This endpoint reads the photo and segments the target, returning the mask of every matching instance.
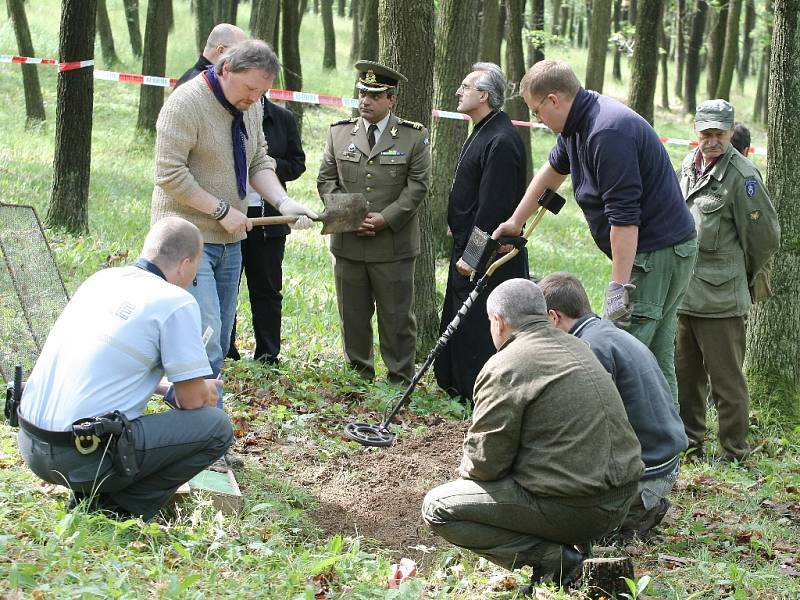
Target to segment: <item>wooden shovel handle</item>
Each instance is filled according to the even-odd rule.
[[[258,217],[249,219],[253,227],[254,226],[272,225],[285,224],[293,224],[299,217],[296,215],[289,215],[285,216]]]

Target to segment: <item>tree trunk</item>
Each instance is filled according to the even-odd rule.
[[[337,13],[339,17],[344,18],[346,15],[346,0],[338,0],[337,5]]]
[[[758,73],[758,80],[754,104],[753,120],[757,122],[767,123],[768,105],[767,98],[769,90],[769,79],[771,52],[771,47],[768,45],[762,49],[762,58]]]
[[[725,44],[725,36],[727,24],[728,4],[728,0],[724,0],[718,7],[713,4],[710,13],[709,34],[707,37],[707,66],[706,93],[708,98],[714,98],[717,91]]]
[[[359,0],[351,0],[352,24],[352,33],[350,55],[350,61],[354,62],[359,58],[358,56],[360,45],[360,33],[361,29],[360,22],[360,9]]]
[[[508,37],[506,41],[506,74],[509,82],[513,82],[515,89],[519,89],[519,83],[526,72],[523,49],[522,36],[522,30],[524,22],[523,5],[524,0],[505,0],[506,12],[508,23]],[[506,100],[504,107],[505,111],[513,120],[530,121],[530,113],[527,105],[521,95],[518,94]],[[532,160],[530,129],[526,127],[519,130],[526,153],[526,176],[528,180],[532,177]]]
[[[53,186],[46,219],[47,226],[63,229],[76,235],[88,231],[88,199],[90,176],[93,103],[93,74],[91,68],[82,68],[58,73],[56,112],[56,131],[53,173]],[[94,58],[94,46],[96,15],[96,0],[63,0],[59,36],[59,61],[64,62],[87,60]]]
[[[124,8],[131,47],[134,57],[142,57],[142,41],[139,20],[139,0],[123,0]]]
[[[433,80],[435,11],[433,0],[381,0],[379,10],[380,61],[404,74],[410,80],[401,90],[396,107],[397,115],[429,125],[431,120]],[[435,285],[434,239],[439,232],[434,232],[429,202],[424,202],[418,211],[421,231],[421,252],[416,261],[415,284],[415,308],[417,323],[417,357],[425,356],[438,337],[438,304]]]
[[[628,18],[630,26],[635,26],[637,22],[638,18],[638,5],[637,0],[629,0]]]
[[[755,305],[751,311],[748,326],[746,370],[751,396],[755,404],[774,409],[779,421],[789,429],[800,423],[800,366],[796,350],[800,345],[800,304],[796,301],[800,293],[800,254],[796,251],[800,244],[800,213],[796,200],[800,195],[800,183],[797,178],[800,167],[800,154],[796,151],[800,143],[800,130],[797,126],[800,116],[798,64],[800,60],[800,0],[774,0],[774,27],[769,75],[769,92],[770,104],[768,124],[769,153],[767,159],[768,184],[782,231],[781,248],[774,257],[771,278],[774,295],[766,301]]]
[[[105,66],[110,68],[119,61],[115,51],[114,40],[106,4],[106,0],[97,0],[96,19],[97,34],[99,35],[102,55]]]
[[[528,64],[532,65],[544,59],[545,57],[544,50],[545,46],[544,35],[544,0],[531,0],[531,7],[529,17],[528,26],[531,34],[528,39]]]
[[[361,37],[359,58],[366,60],[377,60],[379,49],[378,7],[379,5],[379,0],[361,0],[360,8],[361,18]]]
[[[694,114],[697,105],[696,95],[700,74],[700,50],[703,45],[708,6],[706,0],[696,0],[692,21],[691,30],[686,57],[686,68],[684,76],[684,93],[683,97],[684,114]]]
[[[323,60],[322,62],[323,70],[332,70],[336,69],[336,61],[335,34],[333,20],[333,0],[321,0],[321,15],[323,28],[324,46]]]
[[[26,110],[26,127],[45,120],[46,118],[38,75],[38,65],[32,64],[21,64]],[[34,58],[35,54],[32,42],[23,0],[7,0],[7,7],[8,13],[13,23],[15,34],[20,55]]]
[[[561,0],[551,0],[551,14],[552,18],[551,29],[550,31],[552,35],[559,35],[561,31],[559,20],[561,11]]]
[[[754,0],[746,0],[745,7],[745,17],[743,27],[742,50],[740,61],[739,61],[737,77],[740,91],[743,90],[745,81],[750,74],[750,61],[753,45],[753,41],[752,37],[756,19]]]
[[[238,0],[216,0],[214,12],[214,25],[221,23],[225,23],[236,24],[238,8]]]
[[[733,74],[736,68],[738,52],[739,32],[739,23],[741,14],[742,0],[730,0],[726,28],[724,52],[720,70],[720,74],[715,97],[727,100],[730,98],[730,91],[733,79]]]
[[[278,13],[279,0],[253,0],[252,10],[256,15],[251,33],[252,37],[263,40],[274,47],[276,44],[275,36],[276,24]]]
[[[604,81],[605,66],[610,30],[612,0],[594,0],[592,13],[590,41],[587,58],[584,87],[602,93]]]
[[[654,110],[654,97],[657,78],[659,49],[658,44],[659,32],[662,26],[662,12],[664,0],[648,0],[639,6],[636,30],[636,40],[632,63],[632,69],[629,100],[628,105],[652,125]]]
[[[666,110],[669,110],[669,91],[668,68],[669,42],[670,43],[669,37],[667,36],[662,24],[660,32],[660,51],[659,58],[661,65],[661,107]]]
[[[674,93],[677,98],[681,99],[683,96],[683,83],[685,60],[686,51],[685,36],[686,26],[685,28],[686,10],[686,0],[677,0],[676,9],[675,32],[675,63],[676,61]]]
[[[297,4],[294,0],[282,0],[281,12],[282,22],[281,44],[284,79],[287,90],[302,91],[303,85],[301,59],[299,48],[300,16]],[[300,135],[302,140],[302,132],[304,104],[297,102],[289,102],[288,107],[294,113]]]
[[[172,0],[149,0],[146,21],[142,71],[143,75],[164,76],[166,68],[166,57],[168,30],[172,8]],[[137,128],[143,130],[155,132],[156,121],[164,100],[164,88],[159,86],[141,85],[140,94]]]
[[[498,36],[500,9],[499,0],[483,0],[483,15],[480,27],[480,48],[478,56],[480,60],[500,64],[500,56],[501,40]]]
[[[454,93],[477,58],[479,21],[478,14],[480,0],[441,0],[435,58],[433,107],[451,110],[456,103]],[[431,209],[433,227],[432,238],[436,255],[442,256],[447,255],[451,242],[446,236],[449,193],[461,147],[467,135],[468,127],[465,121],[439,118],[432,121],[431,136],[432,165],[431,190],[428,201]]]
[[[621,59],[622,51],[619,43],[615,43],[614,57],[612,71],[612,78],[618,82],[622,80],[621,67]],[[614,4],[613,19],[613,26],[615,34],[620,32],[621,14],[621,0],[615,0]]]
[[[202,54],[209,35],[215,24],[214,20],[215,4],[215,0],[195,0],[195,10],[196,22],[195,35],[198,54]]]

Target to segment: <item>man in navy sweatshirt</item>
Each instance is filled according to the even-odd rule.
[[[697,252],[696,235],[693,220],[684,200],[668,155],[655,131],[642,117],[618,101],[583,88],[569,65],[557,60],[543,60],[531,67],[520,84],[522,94],[535,117],[559,135],[547,162],[537,172],[512,217],[496,229],[493,236],[514,235],[538,206],[538,199],[547,188],[556,190],[570,173],[576,200],[584,214],[596,244],[611,260],[611,278],[605,297],[603,316],[626,329],[651,349],[669,384],[673,397],[677,401],[674,355],[677,309],[690,279]]]

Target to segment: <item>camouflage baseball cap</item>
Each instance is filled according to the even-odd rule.
[[[696,131],[701,131],[711,129],[730,130],[734,125],[734,108],[728,101],[721,99],[715,99],[702,102],[696,109],[695,118],[695,127]]]

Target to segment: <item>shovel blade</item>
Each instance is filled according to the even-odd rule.
[[[368,211],[368,206],[365,196],[360,193],[337,193],[335,194],[323,194],[322,199],[325,207],[321,214],[319,219],[323,224],[321,234],[329,234],[358,231]]]

